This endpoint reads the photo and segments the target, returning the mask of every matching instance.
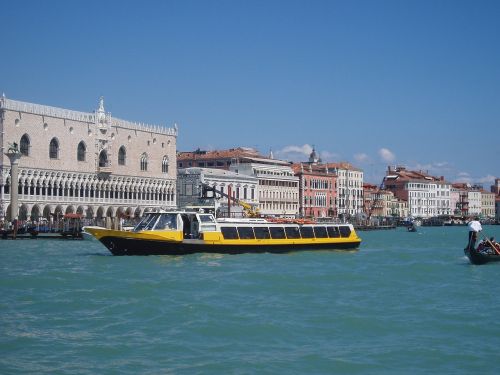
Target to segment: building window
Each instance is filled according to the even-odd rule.
[[[125,165],[126,159],[126,150],[124,146],[121,146],[118,153],[118,165]]]
[[[82,141],[78,144],[77,151],[77,160],[80,161],[85,161],[86,147],[84,142]]]
[[[107,167],[108,165],[108,158],[107,154],[105,150],[104,151],[103,149],[99,155],[99,167]]]
[[[141,155],[140,162],[140,170],[143,171],[147,171],[148,165],[148,157],[146,153],[144,153]]]
[[[167,174],[168,172],[168,157],[166,156],[164,156],[162,162],[162,173],[163,173]]]
[[[54,159],[58,159],[59,149],[59,143],[57,139],[55,138],[54,138],[50,141],[49,150],[49,158]]]
[[[21,137],[20,144],[20,151],[22,155],[29,156],[30,141],[28,136],[29,135],[25,134]]]

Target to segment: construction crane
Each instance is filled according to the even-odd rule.
[[[207,198],[207,192],[213,192],[215,199],[217,194],[228,199],[228,214],[230,214],[230,203],[231,201],[241,206],[246,216],[251,218],[260,217],[260,213],[258,208],[251,205],[250,204],[232,196],[231,191],[231,185],[228,186],[228,194],[225,193],[206,183],[201,183],[202,191],[202,197]]]

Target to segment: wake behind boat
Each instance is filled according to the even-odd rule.
[[[89,233],[102,243],[113,255],[180,255],[196,253],[220,253],[229,254],[270,252],[275,253],[283,253],[292,251],[328,249],[354,249],[360,246],[361,241],[351,224],[315,223],[296,220],[269,220],[257,218],[233,219],[215,219],[212,214],[177,211],[170,212],[147,213],[132,231],[114,230],[91,226],[84,228],[85,232]]]

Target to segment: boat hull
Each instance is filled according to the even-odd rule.
[[[347,250],[359,248],[361,241],[342,242],[334,243],[282,244],[209,244],[202,241],[191,240],[180,242],[172,242],[157,240],[151,240],[127,238],[116,236],[104,236],[98,240],[114,255],[184,255],[198,253],[234,254],[255,253],[286,253],[296,251],[327,250]]]
[[[464,249],[465,254],[473,265],[481,265],[492,262],[500,261],[500,255],[494,254],[485,254],[473,248],[469,249],[469,248]]]

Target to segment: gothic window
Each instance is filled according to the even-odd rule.
[[[59,143],[57,139],[58,138],[54,138],[50,141],[49,150],[49,157],[52,159],[58,159],[59,153]]]
[[[77,160],[80,161],[85,161],[86,153],[86,146],[84,142],[82,141],[78,144],[77,151]]]
[[[126,150],[124,146],[121,146],[118,153],[118,165],[125,165],[126,159]]]
[[[162,162],[162,173],[163,173],[167,174],[168,172],[169,163],[168,158],[167,156],[164,156]]]
[[[144,153],[141,155],[140,162],[140,170],[143,171],[147,171],[148,165],[148,157],[146,153]]]
[[[28,136],[29,135],[25,134],[21,137],[20,144],[20,151],[22,155],[29,156],[30,141]]]
[[[105,150],[104,151],[103,149],[99,155],[99,167],[107,167],[108,165],[108,158],[107,154]]]

